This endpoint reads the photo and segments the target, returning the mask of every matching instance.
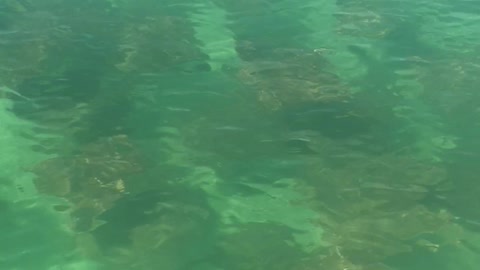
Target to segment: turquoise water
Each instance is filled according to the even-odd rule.
[[[56,0],[2,0],[0,10],[0,270],[264,270],[363,270],[478,269],[480,265],[480,186],[478,182],[480,154],[480,97],[477,90],[480,85],[480,4],[475,1],[443,1],[223,0],[200,1],[110,0],[80,1]]]

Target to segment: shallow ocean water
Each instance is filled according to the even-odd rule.
[[[478,177],[480,156],[480,109],[479,82],[480,4],[473,1],[431,1],[233,0],[190,1],[118,0],[75,1],[61,0],[0,0],[0,269],[23,270],[137,270],[314,270],[364,270],[477,269],[480,265],[480,206]]]

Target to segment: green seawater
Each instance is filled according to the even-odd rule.
[[[439,270],[480,270],[480,140],[480,1],[455,0],[383,1],[359,0],[0,0],[0,270]]]

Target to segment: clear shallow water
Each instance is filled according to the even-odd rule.
[[[478,84],[479,4],[471,1],[388,1],[162,1],[15,1],[0,2],[0,145],[2,152],[0,159],[0,266],[4,269],[183,269],[187,270],[230,269],[477,269],[479,265],[480,235],[478,168]]]

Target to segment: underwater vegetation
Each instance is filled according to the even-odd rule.
[[[0,3],[0,124],[1,168],[9,168],[0,174],[0,239],[20,243],[0,258],[11,269],[29,269],[35,262],[21,263],[23,256],[37,254],[39,270],[74,269],[263,270],[358,270],[477,269],[480,240],[478,184],[478,100],[478,30],[470,28],[475,19],[466,6],[451,3],[354,1],[187,1],[119,0],[85,1],[47,0],[8,0]]]

